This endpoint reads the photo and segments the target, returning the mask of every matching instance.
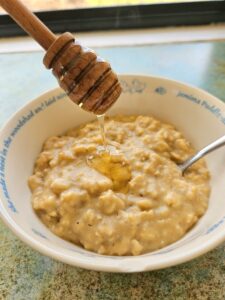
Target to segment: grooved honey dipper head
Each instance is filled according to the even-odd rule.
[[[95,54],[95,52],[88,48],[82,47],[78,42],[74,41],[74,37],[69,33],[64,33],[50,46],[44,58],[44,63],[47,69],[53,69],[53,73],[58,80],[59,84],[67,93],[71,100],[87,111],[90,111],[96,114],[102,114],[117,100],[120,95],[122,90],[116,74],[112,70],[109,64]]]

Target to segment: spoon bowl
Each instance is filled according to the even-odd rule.
[[[185,161],[181,164],[179,164],[179,168],[181,169],[182,173],[183,173],[191,166],[197,161],[203,157],[207,154],[215,150],[221,148],[219,147],[225,146],[225,135],[224,135],[208,145],[199,151],[194,155]]]

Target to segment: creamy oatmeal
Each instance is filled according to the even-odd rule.
[[[207,209],[210,190],[209,185],[209,173],[203,160],[198,161],[182,176],[177,164],[188,158],[194,151],[190,144],[172,125],[163,123],[153,117],[145,116],[119,116],[106,119],[105,123],[106,135],[108,143],[108,152],[104,152],[98,122],[93,122],[69,131],[66,135],[58,137],[50,137],[45,143],[41,152],[36,161],[34,173],[29,179],[29,185],[32,192],[32,204],[35,211],[41,219],[55,234],[84,248],[101,254],[114,255],[137,255],[161,248],[179,239],[194,225]]]

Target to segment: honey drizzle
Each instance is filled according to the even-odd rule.
[[[131,178],[131,171],[130,166],[126,159],[122,154],[117,151],[109,144],[107,142],[105,134],[105,129],[104,125],[105,115],[97,115],[97,117],[100,129],[102,140],[103,145],[102,149],[98,149],[96,153],[91,154],[87,159],[87,164],[99,172],[111,179],[113,183],[113,190],[122,192],[126,193],[128,190],[128,183]]]
[[[101,114],[103,115],[97,115],[97,119],[99,124],[100,130],[102,141],[103,146],[105,151],[107,150],[107,142],[105,132],[105,128],[104,124],[105,118],[105,114]]]

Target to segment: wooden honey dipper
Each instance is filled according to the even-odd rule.
[[[109,63],[97,56],[93,50],[81,46],[74,38],[72,34],[67,32],[58,37],[53,33],[19,0],[0,0],[0,4],[17,23],[31,36],[47,51],[43,60],[44,65],[49,69],[53,69],[53,73],[58,80],[59,84],[66,92],[72,101],[84,109],[99,115],[104,114],[107,109],[117,100],[122,90],[116,74],[112,70]]]

